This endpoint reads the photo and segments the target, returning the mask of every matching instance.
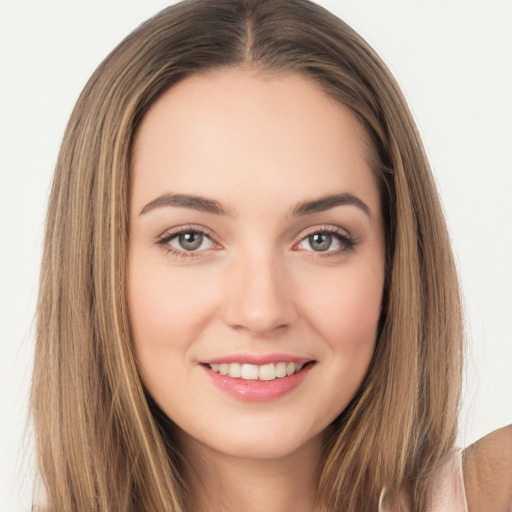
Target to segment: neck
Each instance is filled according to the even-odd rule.
[[[191,510],[202,512],[259,512],[264,509],[274,512],[315,512],[315,504],[317,487],[318,467],[322,449],[322,438],[318,436],[291,453],[275,458],[245,458],[221,453],[193,440],[187,440],[185,454],[188,466],[188,482]]]

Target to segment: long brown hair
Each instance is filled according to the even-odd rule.
[[[37,445],[38,463],[51,512],[88,511],[186,511],[186,483],[181,479],[183,463],[171,423],[146,394],[139,377],[131,337],[126,295],[126,275],[131,153],[136,131],[146,111],[165,90],[192,74],[224,66],[246,66],[275,73],[292,72],[308,75],[329,95],[349,107],[361,122],[372,142],[381,191],[387,243],[387,271],[380,333],[372,363],[360,391],[334,425],[335,433],[328,443],[319,479],[318,501],[329,511],[357,511],[376,510],[381,488],[411,490],[414,511],[427,507],[428,486],[433,469],[452,448],[456,434],[462,363],[462,325],[457,278],[440,203],[419,135],[405,101],[391,74],[368,44],[340,19],[307,0],[190,0],[168,8],[138,28],[107,57],[87,83],[69,121],[56,168],[47,218],[37,317],[37,339],[31,403]]]

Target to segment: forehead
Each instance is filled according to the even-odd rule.
[[[311,80],[300,74],[265,74],[249,69],[231,68],[216,70],[191,76],[165,92],[149,110],[141,125],[135,142],[133,164],[133,188],[136,202],[164,192],[187,192],[223,200],[225,195],[228,203],[234,198],[233,191],[269,194],[269,189],[281,191],[278,197],[285,202],[288,190],[304,196],[322,195],[333,192],[333,186],[347,191],[374,197],[376,189],[376,177],[371,168],[372,157],[366,133],[350,110],[326,94]]]

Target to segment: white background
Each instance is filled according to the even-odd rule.
[[[370,42],[391,68],[402,87],[422,132],[444,203],[462,281],[467,314],[469,350],[459,443],[464,447],[491,430],[512,422],[512,73],[512,0],[330,0],[319,2],[348,22]],[[30,436],[25,430],[33,344],[33,324],[44,217],[50,181],[64,128],[80,89],[104,56],[130,31],[169,2],[153,0],[123,1],[0,0],[0,327],[0,512],[28,511],[32,485]]]

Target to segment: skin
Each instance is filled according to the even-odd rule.
[[[196,510],[299,511],[314,510],[316,467],[330,423],[342,412],[359,388],[369,366],[375,346],[384,278],[384,241],[379,194],[367,137],[350,110],[327,96],[307,78],[296,74],[265,75],[248,68],[217,70],[185,79],[161,96],[146,115],[135,140],[131,205],[131,237],[128,273],[129,302],[135,347],[143,382],[162,410],[177,424],[187,461]],[[210,359],[243,354],[264,355],[280,352],[314,361],[301,385],[277,399],[255,402],[231,396],[212,384],[202,363]],[[340,204],[313,213],[294,214],[298,204],[334,194],[350,194],[366,205]],[[171,194],[206,197],[224,210],[223,215],[183,205],[169,205],[155,199]],[[206,232],[198,250],[186,252],[177,237],[179,232]],[[332,233],[332,246],[320,252],[307,236],[335,230],[352,243]]]
[[[468,512],[510,512],[512,508],[512,424],[489,434],[464,450],[463,466]]]

